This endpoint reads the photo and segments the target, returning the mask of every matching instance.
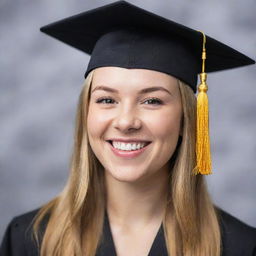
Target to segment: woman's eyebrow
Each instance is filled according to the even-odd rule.
[[[172,95],[171,92],[163,87],[157,86],[159,87],[151,87],[145,88],[141,90],[137,93],[142,94],[143,94],[156,91],[162,91],[166,92],[171,95]],[[97,90],[103,90],[108,92],[117,93],[118,93],[118,90],[105,86],[101,86],[103,85],[99,86],[96,86],[92,91],[92,93]]]

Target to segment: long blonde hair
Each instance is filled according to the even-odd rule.
[[[68,256],[72,255],[81,256],[95,256],[97,248],[102,234],[106,197],[104,188],[103,167],[94,154],[89,144],[86,128],[87,116],[90,97],[90,89],[93,77],[93,71],[91,71],[86,78],[80,95],[77,109],[73,151],[70,162],[70,176],[64,189],[58,196],[42,207],[36,216],[33,225],[34,235],[38,245],[41,256]],[[178,144],[170,166],[169,191],[165,217],[163,223],[165,237],[168,254],[174,256],[221,256],[221,238],[217,212],[209,196],[203,175],[192,175],[192,171],[195,165],[195,134],[196,100],[195,96],[191,88],[178,80],[181,94],[183,109],[183,133],[181,143]],[[43,237],[41,224],[47,217],[47,225]]]

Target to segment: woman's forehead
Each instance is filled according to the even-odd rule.
[[[94,71],[92,83],[92,90],[98,86],[109,86],[115,88],[116,90],[127,89],[138,89],[136,90],[142,89],[146,87],[159,86],[167,88],[165,89],[170,89],[173,87],[177,87],[178,83],[176,78],[168,74],[161,72],[153,70],[145,69],[132,69],[117,67],[107,66],[109,67],[104,67],[96,68]]]

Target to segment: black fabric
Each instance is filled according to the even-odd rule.
[[[116,253],[114,242],[113,239],[109,222],[109,220],[106,210],[105,213],[104,229],[102,241],[98,248],[96,256],[104,256],[109,255],[114,256],[118,255]],[[167,249],[165,244],[164,235],[163,225],[161,225],[155,238],[149,252],[148,256],[168,256]]]
[[[221,223],[223,250],[222,256],[256,256],[256,228],[251,227],[224,211],[219,209]],[[34,240],[31,238],[31,224],[34,217],[38,210],[34,210],[34,211],[15,217],[9,224],[6,230],[0,249],[0,256],[39,256],[38,250]],[[115,248],[107,215],[106,213],[105,215],[103,235],[103,239],[97,251],[97,256],[116,256]],[[164,237],[163,226],[162,224],[152,245],[149,256],[167,256],[167,252]],[[41,227],[43,233],[49,217],[45,218]]]
[[[223,252],[222,256],[256,256],[256,228],[251,227],[242,222],[236,218],[227,213],[223,211],[219,213],[221,213],[221,225],[223,248]]]
[[[99,7],[58,21],[42,27],[40,30],[45,33],[90,55],[91,57],[85,75],[94,68],[105,66],[116,66],[126,68],[140,68],[154,70],[166,73],[178,78],[188,84],[196,92],[197,75],[201,70],[202,34],[197,31],[138,7],[125,1],[116,1],[116,2]],[[207,55],[206,66],[206,71],[210,72],[228,69],[256,63],[255,61],[241,53],[222,43],[208,36],[207,35],[206,46]]]
[[[33,220],[39,210],[40,209],[37,209],[13,218],[8,225],[3,238],[0,249],[0,256],[39,256],[39,249],[33,237],[32,230]],[[39,242],[42,241],[43,235],[50,215],[46,215],[42,222],[40,226],[39,235]]]

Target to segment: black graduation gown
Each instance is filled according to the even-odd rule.
[[[220,210],[221,218],[221,225],[223,248],[222,256],[256,256],[256,228],[251,227],[222,210]],[[31,222],[38,209],[16,217],[8,224],[0,249],[0,256],[39,256],[35,243],[31,240]],[[105,212],[104,228],[103,233],[104,238],[97,251],[96,256],[116,256],[115,248],[108,219],[107,213]],[[161,225],[152,245],[148,256],[168,256],[164,236],[163,224]],[[42,233],[44,232],[47,221],[46,217],[41,228]]]

